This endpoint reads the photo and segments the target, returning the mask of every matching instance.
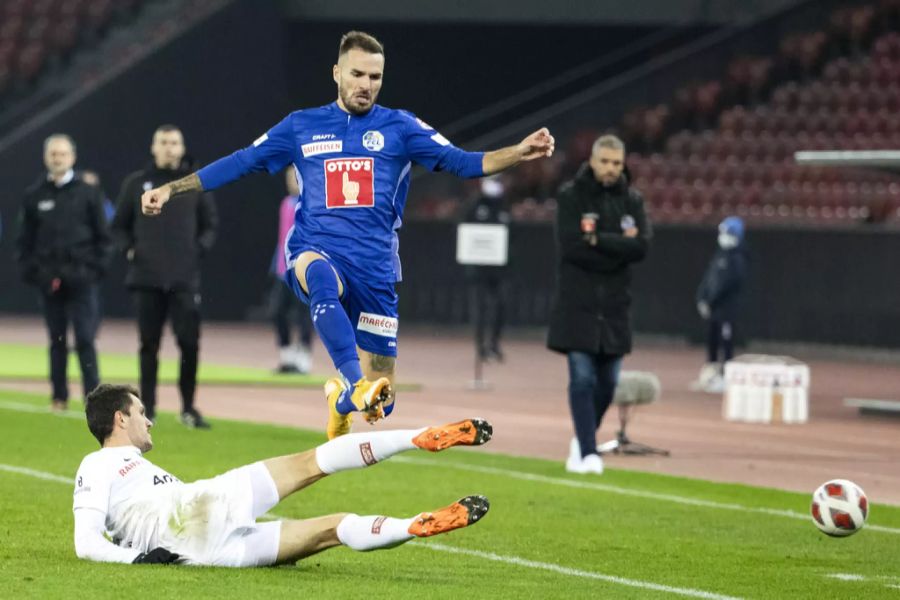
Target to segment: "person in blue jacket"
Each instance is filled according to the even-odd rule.
[[[697,290],[696,299],[698,313],[708,323],[707,338],[707,360],[695,387],[719,394],[723,388],[723,364],[732,359],[734,354],[734,331],[747,272],[747,259],[743,247],[745,228],[742,219],[731,215],[721,222],[718,229],[718,247]]]
[[[447,171],[461,177],[474,178],[496,173],[522,162],[552,155],[555,141],[546,128],[539,129],[515,145],[491,152],[466,152],[456,147],[424,121],[409,112],[376,105],[383,78],[385,57],[382,43],[367,33],[352,31],[342,37],[333,76],[338,92],[337,100],[327,105],[293,112],[247,147],[221,159],[184,178],[144,193],[142,200],[145,214],[157,215],[172,196],[189,191],[212,190],[258,170],[275,174],[292,163],[302,192],[294,226],[285,246],[287,284],[310,308],[313,323],[340,375],[324,386],[329,405],[328,436],[332,438],[350,431],[353,411],[361,411],[370,423],[390,414],[394,405],[393,382],[397,352],[398,300],[394,284],[401,279],[398,239],[413,161],[433,171]]]

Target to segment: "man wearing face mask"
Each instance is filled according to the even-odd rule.
[[[166,318],[170,318],[181,356],[178,384],[182,402],[181,421],[186,427],[207,429],[209,425],[194,406],[199,353],[200,321],[200,260],[215,242],[218,220],[213,198],[209,193],[195,192],[186,194],[181,202],[161,219],[150,218],[141,212],[141,196],[143,192],[181,178],[192,171],[192,164],[185,156],[185,145],[181,131],[173,125],[162,125],[155,131],[151,147],[153,161],[147,167],[128,176],[122,184],[112,228],[116,243],[125,254],[129,265],[125,284],[133,293],[138,320],[140,343],[140,381],[141,395],[149,418],[155,418],[159,347]]]
[[[723,364],[733,358],[734,328],[747,269],[744,247],[744,223],[739,217],[731,216],[723,220],[718,227],[718,247],[697,290],[696,299],[698,313],[708,323],[707,338],[707,362],[693,388],[719,394],[724,390]]]
[[[24,280],[37,288],[48,331],[53,410],[65,410],[68,402],[67,371],[68,354],[67,339],[68,323],[72,323],[81,370],[84,396],[99,384],[98,365],[94,341],[99,322],[98,282],[107,267],[110,247],[101,189],[85,182],[75,175],[76,147],[71,137],[64,134],[53,134],[44,141],[44,160],[47,171],[26,192],[20,216],[17,244],[17,258]]]
[[[506,293],[508,270],[507,265],[500,266],[470,265],[466,267],[466,276],[469,281],[471,305],[475,313],[477,351],[480,360],[503,362],[504,358],[500,343],[505,319]],[[511,217],[504,200],[505,186],[498,177],[481,179],[481,194],[466,211],[465,222],[470,223],[510,226]]]
[[[548,348],[567,355],[570,379],[569,400],[576,436],[571,443],[566,468],[568,472],[601,474],[604,466],[596,448],[596,432],[613,398],[623,356],[631,351],[630,296],[631,266],[646,256],[652,234],[641,194],[630,185],[625,167],[625,146],[619,138],[605,134],[595,141],[589,162],[581,167],[574,179],[564,184],[559,191],[556,227],[558,272],[556,294],[550,319]]]

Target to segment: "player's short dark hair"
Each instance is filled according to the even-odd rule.
[[[153,134],[160,133],[177,132],[182,133],[180,128],[173,124],[163,124],[158,127]]]
[[[339,47],[339,57],[354,49],[359,49],[372,54],[379,54],[384,55],[384,49],[382,44],[373,36],[367,33],[359,31],[351,31],[344,34],[341,39]]]
[[[102,446],[106,439],[112,434],[114,416],[117,410],[130,415],[130,410],[133,402],[132,395],[139,398],[139,393],[134,387],[127,385],[101,384],[86,396],[85,403],[86,418],[89,430]]]

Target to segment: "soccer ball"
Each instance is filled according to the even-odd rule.
[[[818,529],[829,536],[838,537],[843,537],[851,535],[863,527],[868,516],[869,509],[867,497],[861,487],[850,481],[841,479],[835,479],[824,483],[814,492],[811,505],[811,512],[813,520]]]

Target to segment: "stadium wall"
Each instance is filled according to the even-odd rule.
[[[900,281],[890,273],[886,258],[900,253],[900,232],[870,229],[828,230],[830,229],[751,228],[748,234],[750,269],[740,337],[763,340],[885,347],[900,347]],[[705,332],[695,309],[694,293],[716,246],[715,229],[678,226],[657,226],[649,258],[634,269],[634,320],[637,331],[699,339]],[[400,315],[406,321],[465,323],[467,318],[465,270],[454,263],[455,226],[445,223],[408,223],[400,237],[405,283],[400,286]],[[547,224],[521,224],[511,232],[509,321],[514,324],[544,325],[552,297],[554,282],[554,251],[552,227]]]
[[[249,143],[293,108],[285,80],[283,21],[273,5],[248,0],[232,4],[36,130],[0,155],[0,213],[3,219],[3,238],[0,242],[0,312],[38,312],[36,293],[20,282],[14,259],[15,222],[23,190],[42,173],[42,141],[53,132],[67,132],[78,142],[78,167],[97,170],[108,195],[115,199],[124,176],[150,162],[149,148],[153,131],[160,124],[173,123],[183,128],[189,153],[202,163]],[[242,318],[242,308],[259,301],[275,246],[278,204],[284,193],[283,178],[259,176],[238,183],[216,193],[221,225],[218,241],[205,260],[203,291],[206,315],[219,319]],[[113,317],[131,314],[131,301],[123,286],[125,262],[118,256],[103,286],[104,313]]]

